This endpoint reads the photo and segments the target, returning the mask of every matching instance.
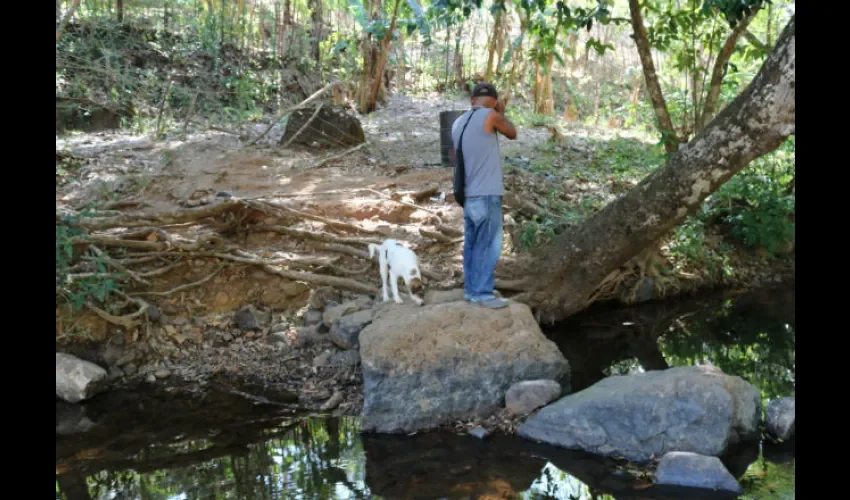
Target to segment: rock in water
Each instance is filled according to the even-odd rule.
[[[794,396],[771,401],[768,406],[766,413],[766,427],[768,432],[775,437],[784,441],[790,439],[795,433],[795,400]]]
[[[324,104],[313,119],[317,106],[302,108],[293,112],[288,118],[284,132],[280,140],[281,145],[285,144],[294,136],[292,143],[304,146],[324,148],[337,148],[354,146],[365,142],[365,135],[360,122],[358,118],[350,113],[342,106],[332,106]]]
[[[536,409],[544,406],[557,398],[561,395],[562,388],[557,382],[550,380],[535,380],[519,382],[513,385],[509,388],[505,396],[505,405],[509,412],[514,415],[523,415],[528,414]]]
[[[376,309],[372,322],[360,334],[360,351],[364,381],[364,405],[361,429],[366,432],[391,433],[411,432],[433,428],[444,422],[466,418],[487,417],[501,406],[505,393],[512,384],[524,380],[569,378],[569,364],[554,343],[544,337],[528,306],[516,302],[496,311],[462,302],[450,302],[421,307],[413,305],[393,305]]]
[[[106,387],[107,371],[95,364],[64,353],[56,353],[56,395],[67,402],[76,403],[88,399],[101,391]]]
[[[685,452],[671,452],[665,454],[661,459],[657,468],[655,480],[656,484],[700,488],[742,494],[743,489],[718,458]]]
[[[518,434],[527,439],[544,442],[570,449],[579,449],[603,456],[620,456],[633,461],[644,462],[672,451],[687,451],[710,456],[721,456],[733,443],[758,438],[757,427],[761,413],[761,398],[759,390],[739,377],[726,375],[713,365],[672,368],[633,375],[609,377],[577,393],[565,397],[541,410],[518,428]]]

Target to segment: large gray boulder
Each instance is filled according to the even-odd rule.
[[[743,493],[742,487],[717,457],[712,457],[686,452],[671,452],[664,455],[659,462],[655,476],[655,483],[661,485],[690,487],[734,493],[739,495]]]
[[[76,403],[88,399],[100,392],[105,388],[107,380],[107,371],[95,364],[78,358],[72,355],[56,352],[56,395],[69,403]]]
[[[766,429],[771,435],[784,441],[789,439],[795,435],[795,397],[788,397],[771,401],[768,405],[766,413]]]
[[[405,433],[437,427],[444,422],[467,418],[488,416],[500,408],[506,392],[512,384],[525,380],[550,379],[568,381],[569,365],[554,343],[544,337],[528,306],[516,302],[496,311],[458,301],[418,307],[411,305],[386,305],[376,308],[372,323],[362,330],[359,341],[364,383],[364,405],[361,429],[367,432],[390,433]]]
[[[518,428],[518,434],[527,439],[544,442],[570,449],[578,449],[604,456],[616,456],[639,462],[644,462],[672,451],[687,451],[709,456],[720,456],[733,444],[758,437],[757,427],[761,413],[761,398],[758,389],[739,377],[726,375],[711,365],[673,368],[626,376],[609,377],[577,393],[565,397],[541,410]]]

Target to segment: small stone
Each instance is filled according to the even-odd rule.
[[[325,326],[330,327],[339,319],[345,316],[358,311],[361,309],[361,305],[354,301],[349,301],[342,304],[329,307],[326,309],[323,315],[323,322]]]
[[[372,322],[373,311],[368,309],[350,314],[342,317],[333,323],[330,330],[330,340],[343,349],[353,349],[359,345],[359,336],[361,331]]]
[[[222,335],[222,339],[226,342],[230,342],[233,340],[233,336],[229,333],[225,333]]]
[[[234,343],[230,345],[230,347],[232,351],[239,351],[242,347],[242,345],[237,343]]]
[[[744,492],[740,485],[717,457],[701,455],[689,452],[668,452],[660,460],[656,471],[655,480],[656,484],[699,488],[732,492],[740,495]]]
[[[135,374],[138,370],[138,368],[134,363],[130,363],[123,367],[123,369],[126,375],[131,376]]]
[[[149,383],[154,383],[156,382],[156,378],[154,374],[149,374],[148,376],[147,374],[146,381]]]
[[[560,396],[562,389],[559,383],[551,380],[533,380],[529,381],[524,381],[513,384],[508,390],[505,396],[505,404],[508,411],[513,415],[525,415],[530,413],[536,409],[544,406]]]
[[[245,337],[249,339],[254,337],[255,335],[256,334],[252,331],[250,331],[245,334]]]
[[[297,329],[296,338],[296,345],[299,347],[303,347],[314,344],[320,341],[322,337],[318,330],[318,325],[311,325],[313,326],[302,327]]]
[[[177,314],[178,310],[176,306],[170,303],[166,302],[160,306],[161,310],[164,314],[173,315]]]
[[[350,350],[347,350],[336,354],[331,358],[330,363],[331,366],[357,366],[360,362],[360,356],[358,351],[354,349]]]
[[[154,374],[155,378],[159,379],[163,379],[167,378],[171,376],[171,371],[167,369],[163,369],[161,370],[157,370]]]
[[[255,312],[251,306],[249,306],[241,309],[235,313],[233,320],[236,327],[243,332],[250,330],[259,329],[258,321]]]
[[[490,433],[486,429],[479,425],[468,430],[468,434],[476,438],[481,439],[488,437]]]
[[[326,351],[320,354],[313,359],[312,366],[315,367],[320,367],[327,366],[332,356],[330,352]]]
[[[304,325],[307,326],[317,325],[322,323],[323,315],[321,311],[316,309],[311,309],[303,314]]]
[[[338,299],[338,293],[331,287],[322,287],[312,291],[308,302],[312,308],[321,310],[324,309],[327,304]]]
[[[286,331],[278,331],[271,333],[269,337],[271,342],[287,342],[288,338],[288,335]]]
[[[184,316],[174,318],[171,322],[171,324],[177,326],[181,326],[186,324],[189,322],[188,318]]]

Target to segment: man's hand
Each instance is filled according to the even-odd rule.
[[[498,99],[496,105],[495,104],[494,110],[503,115],[505,114],[506,102],[502,99]]]

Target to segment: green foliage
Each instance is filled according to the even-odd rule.
[[[716,248],[707,242],[705,224],[701,219],[694,217],[689,217],[685,222],[674,229],[672,238],[669,245],[671,255],[675,261],[684,265],[697,266],[706,269],[710,274],[725,277],[731,276],[734,271],[729,259],[731,248],[725,243],[718,244]]]
[[[706,211],[706,215],[730,224],[730,233],[747,246],[754,248],[762,247],[772,255],[794,240],[794,231],[795,195],[788,190],[789,183],[794,177],[794,137],[790,137],[782,146],[772,153],[756,160],[749,166],[731,179],[709,198]]]
[[[82,272],[76,276],[71,272],[74,265],[78,263],[79,257],[74,254],[73,243],[75,239],[85,239],[85,233],[74,225],[74,219],[64,219],[56,223],[56,276],[57,304],[66,303],[70,305],[73,312],[79,312],[87,301],[93,300],[99,303],[104,303],[111,292],[119,288],[119,281],[126,276],[119,273],[108,273],[103,258],[92,258],[84,268],[86,272]]]

